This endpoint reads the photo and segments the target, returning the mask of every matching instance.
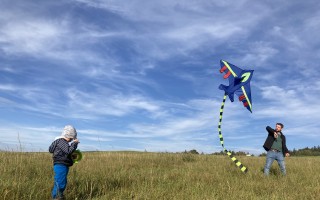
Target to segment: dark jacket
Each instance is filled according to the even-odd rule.
[[[58,139],[57,139],[50,145],[49,150],[50,153],[53,153],[53,163],[56,164],[63,164],[67,166],[72,166],[73,164],[72,157],[71,159],[71,154],[76,150],[78,143],[72,143],[70,146],[69,144],[64,138],[60,138]]]
[[[269,126],[267,126],[266,129],[268,131],[268,135],[266,140],[263,146],[266,151],[269,151],[270,150],[272,146],[274,141],[275,141],[274,134],[275,130],[273,129]],[[280,134],[281,132],[282,146],[282,152],[285,157],[286,152],[287,153],[289,153],[289,152],[286,145],[286,139],[283,133],[281,131]]]

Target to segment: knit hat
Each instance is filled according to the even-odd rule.
[[[76,139],[77,137],[77,132],[75,128],[71,125],[66,125],[63,130],[61,136],[66,137],[64,138],[69,138]]]

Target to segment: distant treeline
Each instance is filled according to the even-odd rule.
[[[232,154],[236,156],[255,156],[252,154],[250,155],[249,153],[240,151],[239,152],[231,151]],[[182,153],[189,154],[199,154],[199,152],[197,150],[193,149],[189,151],[186,150]],[[224,151],[219,151],[221,152],[215,152],[211,154],[213,155],[225,155]],[[201,154],[203,154],[202,152]]]
[[[289,149],[290,156],[320,156],[320,146],[315,146],[310,148],[308,147],[301,149],[296,150],[295,147],[291,152]],[[266,156],[266,153],[263,153],[258,156]]]
[[[232,155],[239,156],[253,156],[255,155],[248,153],[250,152],[237,151],[239,152],[231,151]],[[222,155],[227,154],[223,151],[219,151],[221,152],[214,152],[213,155]]]
[[[311,148],[309,148],[307,147],[303,149],[297,149],[299,150],[293,149],[293,151],[290,151],[291,156],[320,156],[320,146],[315,146]]]
[[[308,147],[301,149],[295,150],[297,149],[289,150],[290,156],[320,156],[320,146],[315,146],[310,148]],[[237,151],[239,152],[231,151],[232,154],[236,156],[253,156],[255,155],[248,153],[250,152]],[[189,151],[186,150],[182,153],[191,154],[199,154],[199,152],[197,150],[193,149]],[[211,154],[213,155],[225,155],[225,152],[223,151],[219,151],[221,152],[215,152]],[[258,156],[266,156],[266,152],[263,153]],[[203,154],[202,152],[201,154]]]

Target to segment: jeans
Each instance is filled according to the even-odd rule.
[[[283,152],[276,152],[269,150],[267,153],[266,163],[264,169],[264,173],[265,175],[269,175],[269,171],[271,166],[275,159],[276,161],[277,159],[278,164],[283,175],[286,175],[286,170],[285,166],[284,157],[282,153]]]
[[[52,198],[58,198],[63,197],[63,193],[66,187],[67,183],[67,176],[69,171],[69,167],[65,165],[61,164],[55,164],[53,168],[54,170],[55,175],[54,176],[54,186],[52,192]]]

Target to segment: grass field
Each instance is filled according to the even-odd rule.
[[[286,158],[287,176],[282,176],[276,163],[272,165],[270,177],[265,177],[262,172],[266,157],[238,157],[241,162],[248,166],[249,170],[248,174],[243,174],[227,156],[164,153],[128,152],[84,152],[84,159],[70,168],[66,193],[67,200],[76,199],[80,200],[87,199],[101,200],[118,199],[193,199],[197,200],[208,199],[282,199],[295,199],[299,200],[310,199],[320,199],[320,157],[292,157]],[[0,152],[0,199],[7,200],[15,199],[20,200],[28,199],[37,200],[49,199],[53,183],[53,175],[51,153],[28,153]]]

